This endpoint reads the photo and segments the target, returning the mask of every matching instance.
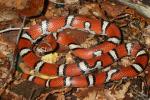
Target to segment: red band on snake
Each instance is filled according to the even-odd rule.
[[[78,87],[99,86],[105,83],[110,81],[119,80],[125,77],[132,77],[136,76],[140,73],[143,72],[148,63],[148,55],[144,49],[138,44],[129,43],[121,44],[122,38],[121,33],[119,29],[114,23],[110,23],[106,21],[101,21],[97,19],[92,19],[81,16],[75,16],[71,15],[66,17],[61,17],[49,20],[49,22],[45,21],[42,22],[41,25],[37,25],[31,26],[27,32],[23,32],[20,37],[18,43],[18,47],[20,59],[29,67],[36,70],[40,73],[51,76],[51,75],[55,75],[60,76],[59,78],[48,80],[26,74],[22,74],[22,77],[34,82],[40,85],[44,85],[48,87]],[[51,45],[49,46],[53,51],[56,47],[58,42],[60,44],[66,45],[72,50],[74,55],[84,60],[80,62],[72,64],[53,64],[42,61],[40,57],[36,55],[36,54],[33,50],[33,46],[37,44],[43,37],[48,39],[47,40]],[[80,30],[85,31],[98,36],[106,36],[108,39],[101,44],[89,49],[83,48],[79,45],[74,43],[74,41],[70,38],[64,37],[66,36],[58,33],[68,28]],[[95,73],[97,74],[91,74],[95,70],[100,70],[110,65],[125,56],[131,56],[135,57],[135,62],[131,65],[127,67],[122,66],[118,68],[114,68],[109,70],[110,71]],[[47,43],[43,45],[48,46]]]

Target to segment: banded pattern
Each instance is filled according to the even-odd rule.
[[[42,22],[41,25],[35,25],[31,27],[27,32],[22,33],[19,39],[18,44],[19,55],[21,60],[29,67],[40,73],[51,76],[52,75],[56,75],[61,77],[54,79],[50,80],[42,79],[38,77],[29,75],[24,73],[22,77],[34,82],[40,85],[44,85],[48,87],[85,87],[98,86],[104,83],[111,81],[118,80],[124,77],[133,77],[137,75],[143,71],[147,65],[148,61],[148,55],[144,49],[138,44],[126,43],[128,44],[120,44],[122,36],[118,28],[115,24],[104,21],[100,21],[96,19],[92,19],[84,17],[69,15],[71,16],[57,18],[55,19],[51,19],[49,22],[45,21]],[[51,47],[54,51],[57,45],[57,39],[62,42],[58,42],[68,46],[72,50],[74,55],[85,60],[80,62],[72,64],[54,64],[43,62],[39,56],[37,56],[33,50],[32,46],[36,45],[41,39],[47,37],[47,41],[51,44]],[[90,32],[91,34],[100,35],[104,35],[108,37],[108,38],[105,42],[90,49],[82,48],[79,44],[74,43],[73,39],[64,38],[68,40],[60,40],[64,36],[58,33],[62,31],[67,28]],[[92,72],[96,70],[100,70],[110,65],[114,62],[126,56],[131,56],[135,57],[135,63],[127,67],[123,67],[115,69],[110,69],[109,71],[92,74]]]

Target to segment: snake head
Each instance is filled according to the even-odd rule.
[[[42,56],[54,51],[54,49],[51,44],[44,42],[39,43],[35,48],[34,51],[36,54],[37,55],[41,57]]]
[[[52,35],[48,35],[42,39],[38,44],[35,44],[37,45],[33,47],[33,49],[36,54],[36,55],[41,56],[42,56],[49,53],[54,51],[56,49],[57,45],[56,41]]]

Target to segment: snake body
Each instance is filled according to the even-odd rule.
[[[37,24],[32,26],[25,32],[23,32],[19,38],[17,48],[19,52],[19,57],[23,63],[25,63],[28,68],[34,69],[38,72],[50,76],[55,75],[60,77],[53,79],[44,79],[34,76],[26,74],[27,73],[22,74],[22,77],[37,84],[42,85],[48,87],[84,87],[99,86],[107,82],[118,80],[124,78],[137,76],[139,74],[144,71],[148,63],[148,53],[144,50],[142,46],[136,43],[125,43],[121,44],[122,38],[121,32],[117,26],[113,23],[101,20],[88,18],[87,17],[70,15],[66,17],[62,17],[51,19],[48,21],[43,21],[40,26]],[[57,42],[64,45],[67,45],[74,55],[79,58],[83,59],[82,61],[71,64],[57,64],[49,63],[42,61],[40,57],[36,55],[32,47],[37,44],[43,37],[48,39],[50,46],[44,44],[52,49],[49,50],[54,50],[57,46]],[[73,39],[67,37],[58,33],[62,31],[67,28],[80,30],[85,31],[97,36],[106,36],[107,40],[100,44],[96,46],[89,49],[83,48],[78,44],[75,43]],[[110,65],[125,56],[132,56],[136,59],[133,64],[127,67],[121,66],[118,68],[113,68],[107,71],[100,72],[96,73],[92,73],[96,70],[100,70]]]

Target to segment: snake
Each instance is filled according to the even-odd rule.
[[[149,57],[147,51],[138,43],[123,43],[123,37],[119,28],[115,23],[95,18],[91,18],[83,16],[68,15],[68,16],[57,17],[49,20],[45,20],[38,24],[33,25],[27,30],[21,33],[18,39],[17,48],[18,51],[17,62],[18,65],[20,61],[24,63],[28,68],[36,70],[36,72],[46,75],[50,76],[54,75],[59,77],[52,79],[45,79],[32,75],[25,73],[22,74],[21,77],[28,80],[40,85],[48,87],[85,87],[100,86],[108,82],[120,80],[124,78],[131,78],[136,76],[143,72],[148,64]],[[65,45],[71,50],[73,55],[77,57],[77,59],[83,59],[80,61],[76,61],[75,63],[67,64],[65,63],[61,64],[44,62],[39,55],[35,53],[34,49],[35,45],[37,48],[44,37],[48,41],[41,44],[47,49],[43,52],[50,51],[55,51],[59,43],[60,44]],[[97,37],[105,36],[106,40],[99,44],[90,48],[84,48],[80,45],[76,43],[74,39],[69,37],[65,34],[59,34],[66,29],[70,29],[70,30],[74,29],[87,32]],[[110,69],[105,71],[100,71],[105,68],[106,68],[126,56],[130,56],[134,58],[134,62],[128,66],[111,67]]]

